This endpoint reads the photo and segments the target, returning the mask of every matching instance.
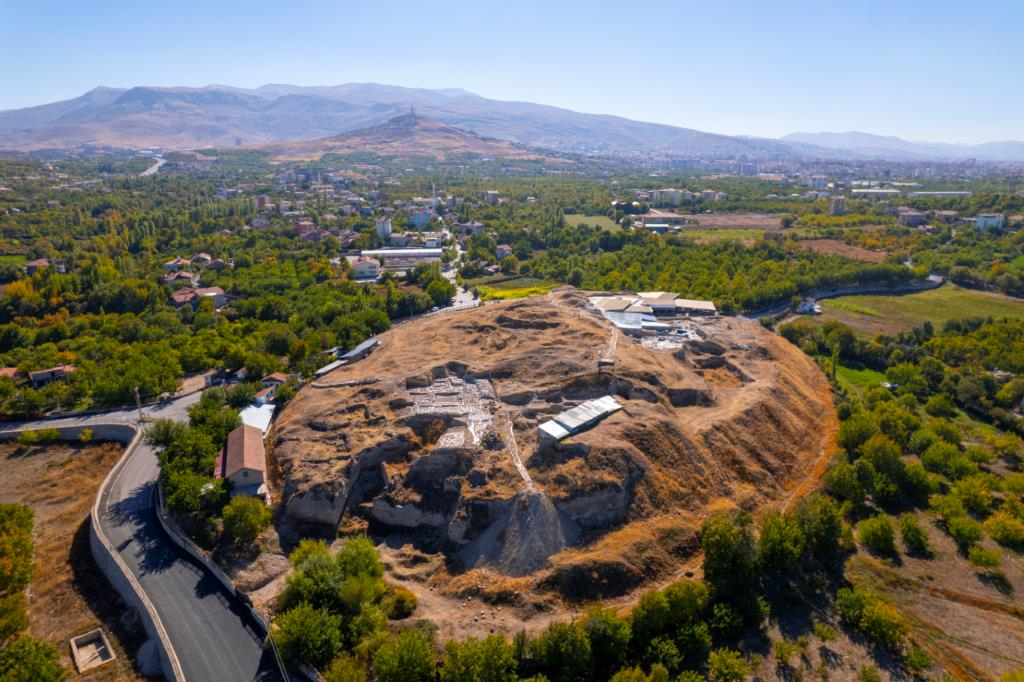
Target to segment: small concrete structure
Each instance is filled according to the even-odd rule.
[[[105,633],[100,627],[94,630],[70,640],[72,658],[79,674],[114,660],[116,656]]]

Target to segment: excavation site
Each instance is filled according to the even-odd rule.
[[[318,532],[367,533],[379,544],[391,578],[429,599],[478,597],[493,604],[568,605],[623,596],[674,577],[694,565],[699,525],[709,512],[734,506],[757,512],[786,503],[819,478],[837,427],[828,381],[811,359],[752,320],[712,315],[665,315],[637,330],[607,311],[614,303],[566,288],[544,296],[431,315],[394,326],[367,357],[340,367],[307,384],[282,411],[271,435],[273,472],[280,498],[282,523],[298,534]]]

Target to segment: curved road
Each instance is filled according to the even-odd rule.
[[[106,490],[100,505],[103,529],[153,604],[167,632],[188,682],[245,682],[280,679],[272,654],[262,648],[262,630],[250,613],[214,576],[169,539],[156,518],[154,495],[159,468],[155,451],[141,441]],[[4,425],[1,430],[19,430],[29,428],[92,426],[103,424],[138,424],[138,410],[125,408],[95,415]],[[147,418],[187,419],[187,407],[198,401],[200,394],[195,393],[164,404],[146,407],[143,411]]]

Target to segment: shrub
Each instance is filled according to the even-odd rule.
[[[995,513],[986,520],[983,525],[985,530],[991,538],[1001,545],[1012,548],[1021,548],[1024,544],[1024,522],[1006,511],[1000,510]]]
[[[340,617],[330,614],[324,609],[317,609],[307,603],[303,603],[279,616],[275,621],[276,627],[273,632],[273,636],[284,660],[294,664],[305,662],[320,667],[328,663],[340,652],[342,645],[341,627],[342,621]]]
[[[721,648],[709,653],[707,665],[709,679],[713,682],[742,682],[750,672],[749,667],[739,652],[725,648]]]
[[[502,636],[492,635],[482,640],[471,638],[460,641],[451,641],[447,644],[440,672],[440,682],[461,682],[465,680],[473,680],[479,682],[510,682],[516,679],[516,661],[512,647]]]
[[[968,510],[977,514],[983,514],[987,512],[992,503],[991,484],[987,477],[981,473],[963,478],[953,486],[953,493],[958,496]]]
[[[907,668],[912,671],[918,673],[923,672],[932,666],[932,660],[930,656],[925,650],[918,647],[912,647],[907,650],[905,657],[905,663]]]
[[[906,622],[894,605],[878,598],[868,600],[864,607],[859,625],[860,629],[868,640],[877,645],[891,649],[895,649],[908,629]]]
[[[987,569],[997,569],[1000,563],[1001,553],[999,549],[995,548],[985,548],[978,545],[973,545],[968,552],[968,560],[975,567]]]
[[[373,671],[377,682],[427,682],[433,679],[436,665],[436,657],[431,641],[423,631],[415,628],[403,630],[380,646],[373,656]]]
[[[88,443],[92,441],[93,435],[93,430],[88,428],[84,428],[81,432],[79,436],[79,441],[82,443]]]
[[[416,608],[418,603],[418,599],[412,591],[402,587],[395,587],[391,592],[388,598],[388,617],[393,620],[401,620],[407,618],[412,615]]]
[[[324,682],[365,682],[366,678],[366,667],[364,663],[348,654],[344,654],[334,659],[328,669],[324,672],[323,676]]]
[[[882,555],[896,555],[893,527],[889,517],[882,513],[861,522],[858,527],[858,540],[868,548],[872,553]]]
[[[25,597],[23,592],[19,591],[0,597],[0,643],[4,642],[15,635],[27,629],[29,625]]]
[[[872,665],[864,665],[858,672],[858,682],[882,682],[882,676],[876,667]]]
[[[939,417],[952,418],[956,416],[957,410],[952,400],[948,394],[940,393],[933,395],[926,400],[924,408],[927,413],[934,417]]]
[[[65,677],[68,672],[60,665],[56,647],[52,644],[24,635],[0,650],[0,680],[7,682],[55,682]]]
[[[773,656],[779,664],[788,665],[793,656],[797,654],[799,650],[798,645],[794,642],[784,638],[772,641],[771,647]]]
[[[947,532],[954,540],[958,545],[962,551],[967,551],[967,549],[979,541],[983,535],[981,524],[974,520],[966,516],[960,516],[950,519],[947,523]]]
[[[828,642],[833,641],[838,638],[838,633],[835,629],[828,625],[823,623],[815,623],[813,626],[813,631],[816,636],[824,642]]]
[[[224,528],[229,537],[235,541],[247,544],[254,542],[259,536],[270,525],[271,515],[265,503],[260,499],[246,495],[238,495],[227,504],[223,512]]]
[[[904,544],[908,552],[914,554],[921,556],[929,556],[931,552],[929,541],[926,533],[919,523],[916,517],[910,514],[901,517],[899,523],[900,534]]]

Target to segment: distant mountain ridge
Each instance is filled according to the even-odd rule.
[[[701,156],[790,156],[790,146],[773,140],[739,138],[659,124],[639,122],[615,116],[581,113],[540,104],[492,100],[458,89],[430,90],[364,83],[306,87],[270,84],[250,90],[216,85],[199,88],[136,87],[129,89],[98,88],[72,100],[0,113],[0,148],[16,150],[69,149],[89,145],[140,148],[154,146],[177,149],[275,143],[288,140],[312,140],[381,124],[414,108],[423,116],[488,137],[556,151],[589,154],[632,155],[666,154]]]
[[[70,100],[0,112],[0,151],[72,150],[89,146],[182,149],[273,144],[286,141],[316,140],[380,125],[415,108],[422,116],[490,138],[558,152],[647,158],[651,156],[781,158],[873,158],[907,160],[965,159],[1023,161],[1024,142],[993,142],[977,145],[956,145],[907,141],[899,138],[857,133],[794,133],[779,140],[725,135],[601,114],[589,114],[541,104],[488,99],[461,89],[422,89],[367,83],[352,83],[335,86],[299,86],[273,83],[250,89],[226,86],[97,88]]]
[[[1024,161],[1024,142],[1012,141],[996,141],[972,145],[911,141],[893,136],[885,136],[853,131],[840,133],[831,132],[807,133],[803,132],[793,133],[780,138],[785,142],[807,144],[830,149],[844,150],[862,157],[914,160],[963,160],[973,158],[980,160]]]

